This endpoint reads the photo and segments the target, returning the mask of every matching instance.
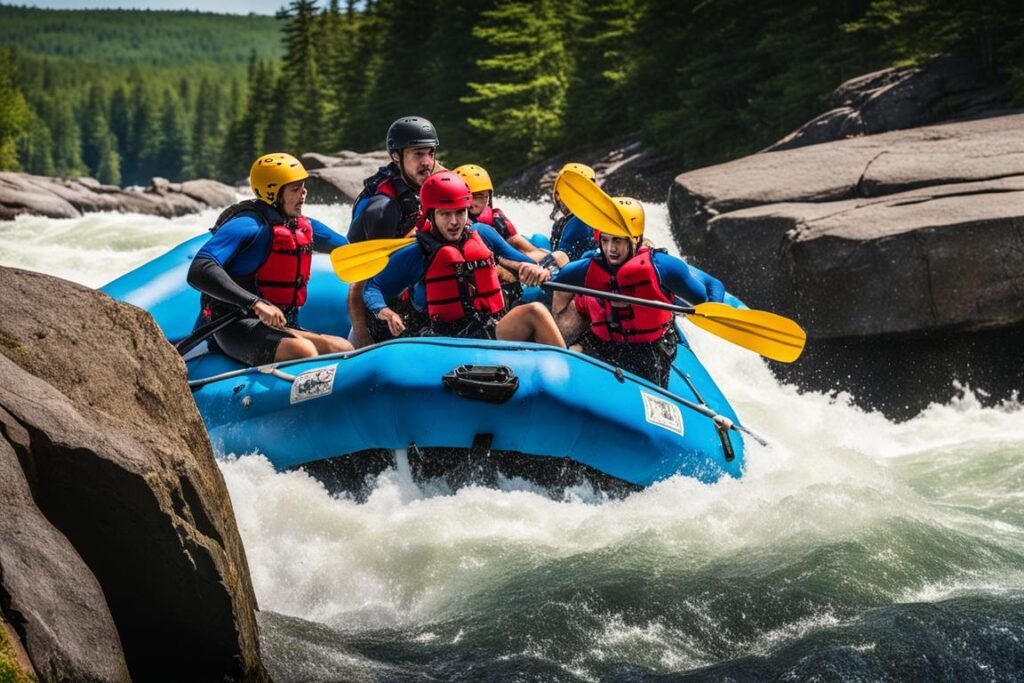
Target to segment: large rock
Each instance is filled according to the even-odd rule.
[[[53,218],[68,218],[99,211],[148,214],[170,217],[192,214],[212,207],[227,206],[235,200],[236,193],[234,188],[212,180],[201,180],[173,183],[161,178],[153,178],[151,185],[144,190],[132,188],[123,189],[112,185],[103,185],[91,178],[66,179],[0,171],[0,220],[11,220],[19,214],[40,215]]]
[[[1024,246],[1020,227],[1024,222],[1024,114],[921,128],[753,156],[677,176],[669,201],[673,232],[681,251],[703,268],[722,277],[732,291],[752,306],[773,310],[799,320],[809,332],[809,356],[785,372],[815,388],[855,389],[864,396],[904,376],[909,364],[929,357],[930,368],[915,367],[913,380],[921,383],[919,392],[901,395],[901,416],[952,393],[951,375],[1002,397],[1024,387],[1024,353],[1019,342],[1008,343],[1024,327]]]
[[[40,274],[0,268],[0,389],[0,407],[5,413],[3,463],[19,463],[32,496],[3,497],[31,527],[0,525],[4,586],[8,592],[9,567],[33,560],[33,552],[42,552],[50,559],[46,575],[69,574],[69,589],[32,591],[18,583],[11,599],[23,624],[29,611],[41,630],[74,623],[82,632],[59,645],[69,652],[95,637],[94,650],[111,663],[98,680],[118,680],[116,641],[107,628],[90,633],[108,608],[133,680],[266,680],[266,673],[259,659],[254,599],[244,553],[226,489],[187,386],[184,366],[147,313],[89,289]],[[57,655],[50,641],[27,638],[26,647],[35,665]],[[58,532],[68,541],[103,590],[90,593],[88,576],[59,543]],[[36,506],[55,530],[50,536],[11,538],[23,528],[46,531],[32,507]],[[3,484],[16,492],[17,478],[4,475]]]
[[[331,155],[308,153],[300,157],[309,172],[310,177],[306,182],[308,193],[307,201],[311,203],[352,203],[362,190],[364,180],[376,173],[379,168],[390,163],[387,151],[376,151],[362,154],[349,151],[341,151]]]
[[[663,201],[672,181],[675,166],[670,158],[644,145],[639,134],[633,134],[625,138],[602,145],[594,145],[576,149],[536,164],[499,184],[496,190],[501,195],[532,199],[540,197],[546,199],[549,195],[558,171],[568,162],[584,163],[594,168],[597,175],[598,182],[611,196],[630,196],[646,201]]]
[[[0,540],[0,593],[11,597],[3,608],[24,639],[37,673],[47,680],[68,680],[128,681],[129,676],[119,637],[99,583],[66,537],[50,523],[36,505],[17,454],[30,454],[31,436],[14,417],[0,407]],[[5,357],[0,356],[0,387],[16,386],[33,400],[58,405],[63,403],[52,387],[23,371]],[[64,413],[72,424],[81,418],[74,413]]]
[[[765,151],[776,151],[858,136],[911,128],[946,121],[988,117],[1007,114],[1006,105],[1009,98],[1005,88],[992,86],[985,68],[978,60],[962,55],[944,55],[933,60],[921,68],[891,68],[853,78],[839,86],[831,96],[838,106],[814,119],[770,147]]]

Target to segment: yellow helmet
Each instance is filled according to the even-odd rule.
[[[589,166],[575,162],[571,162],[564,165],[560,170],[556,176],[555,181],[552,187],[552,195],[556,203],[560,202],[560,198],[557,190],[559,178],[568,173],[574,173],[580,175],[596,184],[596,172]]]
[[[585,177],[589,180],[596,182],[596,173],[593,168],[584,164],[575,162],[570,162],[563,166],[558,175],[560,175],[566,172],[574,172]]]
[[[464,180],[469,186],[471,193],[475,193],[487,191],[493,191],[493,185],[488,173],[485,169],[477,165],[471,164],[467,164],[455,168],[453,172]]]
[[[308,173],[299,160],[287,153],[269,153],[258,158],[253,164],[250,170],[250,187],[257,198],[267,204],[274,205],[278,198],[280,190],[284,185],[303,180],[309,177]]]
[[[635,240],[643,237],[645,226],[645,215],[642,205],[639,200],[628,197],[615,197],[613,200],[619,213],[623,220],[631,237]]]

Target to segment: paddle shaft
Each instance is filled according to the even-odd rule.
[[[246,312],[244,309],[238,309],[210,322],[196,330],[189,336],[174,345],[179,354],[183,356],[196,346],[204,341],[225,327],[242,318]]]
[[[626,303],[671,311],[686,314],[695,314],[695,307],[680,306],[668,303],[649,300],[616,293],[600,291],[568,284],[548,281],[542,284],[541,287],[556,290],[596,297]]]

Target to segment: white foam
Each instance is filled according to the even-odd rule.
[[[898,424],[854,406],[846,396],[803,392],[777,381],[759,357],[684,323],[694,348],[746,425],[771,440],[768,448],[749,442],[745,477],[708,486],[676,477],[620,501],[607,501],[585,486],[557,502],[526,481],[506,480],[498,490],[470,487],[453,493],[441,485],[415,485],[406,462],[380,476],[366,503],[334,497],[305,473],[276,473],[261,456],[244,457],[221,464],[243,536],[260,607],[348,629],[430,624],[456,611],[468,599],[502,585],[512,576],[558,561],[594,553],[623,562],[642,555],[653,573],[661,566],[686,571],[722,561],[741,568],[829,544],[866,537],[895,518],[937,531],[975,535],[1024,552],[1020,519],[986,508],[990,499],[1009,506],[1019,489],[981,466],[974,476],[986,487],[979,492],[955,473],[1002,452],[1010,471],[1024,448],[1024,411],[1018,400],[986,409],[966,387],[961,397],[945,405],[933,405],[911,421]],[[217,211],[173,219],[98,213],[80,219],[58,220],[24,217],[0,225],[0,264],[45,271],[94,286],[104,283],[209,227]],[[613,620],[595,642],[608,649],[653,646],[674,636],[657,623],[619,627]],[[547,204],[501,200],[500,205],[524,233],[549,229]],[[961,589],[954,579],[943,584],[894,586],[894,599],[929,599]],[[665,205],[648,205],[649,231],[661,245],[672,248]],[[677,642],[657,654],[669,668],[702,661],[700,653]],[[346,225],[351,206],[310,206],[306,213],[334,226]],[[819,622],[792,625],[753,644],[764,649]],[[987,575],[961,585],[1000,585]]]

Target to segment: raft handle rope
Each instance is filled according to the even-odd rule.
[[[726,432],[731,429],[747,434],[762,446],[768,446],[769,442],[751,430],[734,422],[727,417],[716,412],[710,408],[697,389],[693,381],[673,363],[672,368],[688,385],[700,403],[696,404],[682,397],[665,390],[672,398],[706,416],[711,418],[723,439],[723,446],[726,450],[726,459],[730,461],[734,458],[729,455],[732,451],[731,441],[728,447],[724,446],[727,440]]]
[[[291,375],[280,370],[278,368],[276,364],[268,364],[270,365],[259,366],[255,369],[264,374],[268,374],[289,382],[294,382],[296,378],[296,375]]]
[[[735,458],[735,452],[728,433],[729,430],[736,427],[732,420],[720,414],[716,414],[712,419],[722,446],[726,461],[731,463]],[[687,384],[701,405],[710,409],[707,403],[688,374],[683,372],[673,363],[671,367]]]

